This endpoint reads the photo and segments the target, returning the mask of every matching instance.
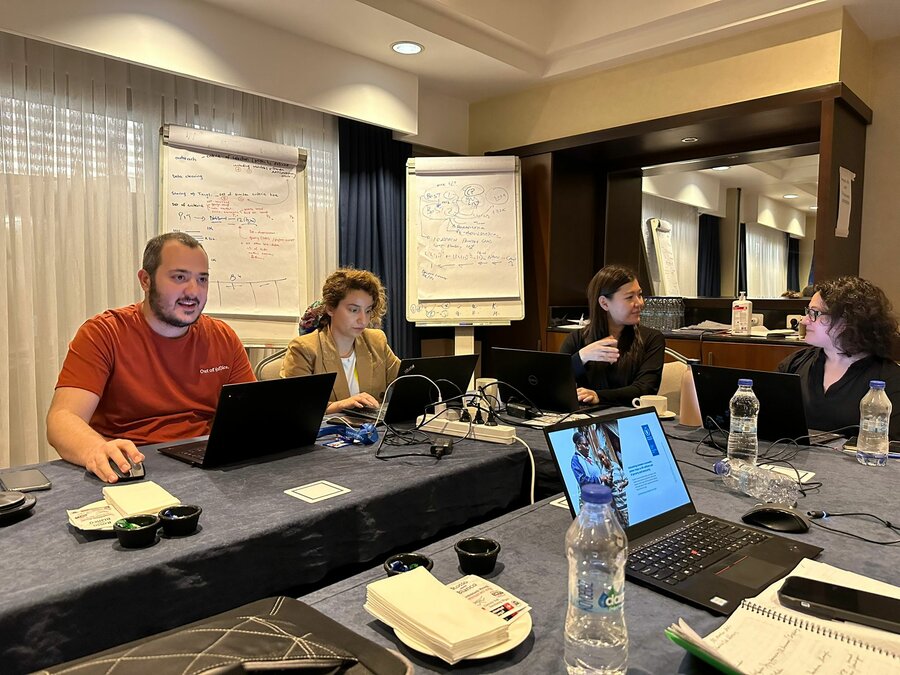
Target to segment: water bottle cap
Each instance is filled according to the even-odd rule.
[[[753,380],[751,379],[745,379],[743,378],[738,380],[738,384],[739,386],[743,386],[752,387],[753,385]]]
[[[596,504],[606,504],[612,502],[612,494],[609,487],[599,484],[591,483],[582,486],[581,491],[582,502]]]
[[[885,387],[885,383],[884,381],[876,380],[872,380],[869,384],[871,389],[884,389]]]

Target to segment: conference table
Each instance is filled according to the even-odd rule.
[[[376,620],[363,609],[367,584],[385,577],[380,566],[301,597],[303,601],[377,643],[399,650],[423,673],[564,673],[563,644],[567,578],[564,537],[572,519],[568,509],[553,505],[550,497],[418,550],[434,559],[433,575],[446,584],[462,576],[453,546],[463,536],[482,535],[498,540],[502,547],[496,569],[487,578],[532,605],[533,630],[524,642],[504,654],[483,660],[466,660],[450,666],[434,657],[426,656],[403,645],[386,625]],[[900,460],[891,460],[885,468],[866,467],[834,448],[811,447],[797,450],[793,466],[816,472],[815,480],[823,484],[800,500],[800,510],[822,510],[832,513],[869,512],[896,523],[900,518],[897,512],[896,486],[900,475]],[[709,668],[664,637],[664,629],[681,617],[702,636],[707,634],[723,623],[725,619],[628,581],[626,585],[625,611],[630,640],[629,673],[709,672]],[[704,434],[671,425],[665,427],[697,509],[735,522],[755,503],[751,497],[729,491],[717,476],[707,471],[715,459],[697,456],[697,443]],[[894,584],[900,584],[900,568],[895,548],[876,545],[831,532],[814,524],[808,533],[785,535],[825,548],[817,560]],[[831,517],[815,522],[831,528],[844,529],[872,540],[895,541],[899,535],[871,518],[853,516]],[[549,452],[532,432],[525,432],[538,460],[549,458]],[[701,452],[711,453],[713,449],[700,446]]]
[[[38,504],[25,519],[0,528],[0,570],[0,673],[22,672],[66,661],[230,609],[260,598],[297,590],[345,567],[370,562],[399,547],[415,547],[425,540],[528,503],[524,493],[531,476],[525,447],[468,441],[456,443],[453,453],[438,460],[429,454],[429,446],[382,448],[381,454],[426,453],[382,461],[374,456],[374,446],[352,446],[336,449],[317,446],[260,458],[256,462],[211,469],[194,468],[144,447],[146,475],[183,502],[203,507],[199,530],[191,536],[161,539],[144,549],[123,549],[112,534],[82,532],[69,526],[65,512],[102,499],[103,483],[81,468],[59,460],[37,465],[52,482],[50,491],[34,493]],[[323,480],[349,490],[313,504],[286,494],[286,490]]]

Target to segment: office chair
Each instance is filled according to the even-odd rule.
[[[688,358],[674,350],[666,347],[665,352],[676,361],[664,363],[660,387],[658,394],[668,397],[668,408],[678,414],[680,423],[687,426],[700,426],[701,420],[690,364],[693,360]]]
[[[287,350],[286,348],[277,351],[261,360],[257,365],[254,372],[257,380],[265,380],[278,379],[280,376],[280,372],[283,360]]]

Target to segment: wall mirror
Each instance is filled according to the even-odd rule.
[[[796,154],[801,150],[775,149],[748,160],[747,156],[718,157],[642,168],[642,224],[645,255],[656,295],[679,295],[687,297],[733,297],[741,289],[754,298],[778,298],[788,291],[801,291],[808,283],[813,259],[819,163],[819,154]]]

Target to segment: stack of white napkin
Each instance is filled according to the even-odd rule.
[[[436,655],[451,664],[476,653],[507,641],[509,637],[507,622],[477,606],[433,577],[423,566],[407,572],[368,584],[365,609],[376,618],[426,646]]]

